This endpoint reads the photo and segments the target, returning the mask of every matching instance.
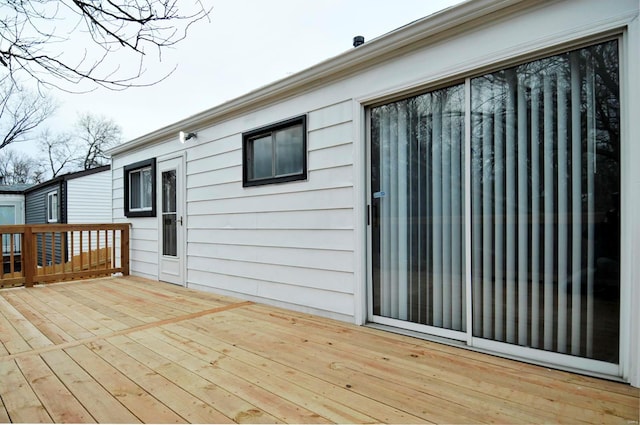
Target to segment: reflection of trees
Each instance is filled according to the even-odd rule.
[[[495,166],[493,148],[488,157],[482,156],[483,141],[482,122],[489,120],[492,126],[495,120],[501,120],[504,125],[508,125],[507,115],[517,113],[516,92],[524,89],[527,108],[527,127],[531,126],[533,102],[542,107],[545,80],[553,94],[552,102],[553,123],[545,123],[540,112],[539,133],[535,135],[529,131],[527,149],[531,149],[533,137],[542,145],[544,138],[545,125],[550,125],[555,141],[558,136],[558,108],[571,109],[571,73],[577,71],[571,69],[572,56],[577,59],[580,82],[580,120],[583,163],[588,160],[589,150],[587,142],[593,130],[596,157],[594,161],[599,183],[596,187],[596,210],[605,211],[611,208],[611,188],[618,187],[620,150],[619,85],[617,43],[614,41],[531,62],[473,79],[472,84],[472,158],[477,178],[495,177],[493,173],[483,173],[482,168]],[[558,143],[553,148],[553,157],[543,159],[552,163],[557,172]],[[558,105],[558,91],[566,92],[567,105]],[[494,113],[495,104],[505,105],[500,116]],[[595,129],[588,129],[588,114],[592,114]],[[573,124],[568,112],[566,128],[570,129]],[[512,121],[512,132],[520,125],[517,119]],[[531,159],[528,154],[527,173],[531,173]],[[593,87],[593,99],[588,99],[590,89],[589,84]],[[574,143],[569,130],[568,144]],[[506,146],[507,140],[503,138],[501,146]],[[514,108],[510,112],[509,103]],[[562,178],[570,176],[557,176]]]

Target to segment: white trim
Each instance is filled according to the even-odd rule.
[[[637,212],[640,208],[640,194],[638,190],[640,183],[640,168],[636,165],[640,156],[640,146],[637,142],[640,137],[640,123],[637,118],[637,114],[640,109],[640,82],[638,78],[640,71],[640,18],[630,23],[620,42],[620,53],[621,135],[621,192],[620,225],[622,230],[620,241],[621,246],[620,271],[621,288],[620,367],[621,376],[635,387],[640,387],[640,324],[640,265],[637,260],[640,256],[640,225],[637,219]]]
[[[464,342],[467,338],[467,333],[465,332],[458,331],[447,329],[396,319],[379,316],[371,316],[371,322],[396,328],[400,328],[420,333]]]
[[[59,219],[60,199],[59,193],[58,189],[56,189],[47,193],[46,200],[46,215],[47,223],[58,223]],[[50,199],[56,197],[56,202],[55,209],[52,209]],[[55,217],[52,216],[51,212],[55,212]]]
[[[368,321],[373,321],[373,275],[372,271],[373,265],[373,246],[372,242],[373,234],[373,212],[371,194],[371,154],[371,128],[370,124],[371,120],[370,108],[365,108],[363,112],[364,114],[365,138],[363,142],[366,157],[365,162],[365,169],[364,186],[366,191],[365,198],[369,223],[367,226],[366,255],[366,297],[366,317]]]
[[[366,181],[367,160],[366,147],[355,141],[366,140],[366,122],[364,108],[357,101],[352,101],[352,131],[353,161],[354,223],[354,287],[353,291],[354,301],[354,324],[361,325],[366,323],[367,316],[365,303],[367,290],[368,273],[367,263],[368,253],[367,218],[368,210],[367,185],[358,184],[354,183]]]
[[[587,374],[595,374],[610,377],[614,377],[619,375],[619,365],[611,363],[547,351],[541,350],[490,340],[473,337],[471,345],[476,348],[493,352],[497,354],[503,354],[511,358],[550,366],[556,368],[560,367],[568,370],[572,370]]]
[[[473,337],[472,302],[472,272],[471,261],[472,257],[471,242],[471,163],[471,115],[467,112],[471,111],[471,89],[470,78],[465,79],[465,137],[464,141],[465,169],[464,183],[465,199],[464,212],[465,210],[465,227],[464,232],[465,254],[464,265],[465,269],[466,329],[466,343],[470,346]]]

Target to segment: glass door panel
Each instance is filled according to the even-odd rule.
[[[460,331],[466,329],[464,269],[464,85],[459,85],[377,107],[371,109],[371,151],[373,304],[373,315]]]
[[[176,170],[162,171],[162,233],[163,237],[162,246],[162,253],[166,256],[177,256],[177,220],[178,218],[176,208]]]
[[[614,363],[618,362],[620,303],[619,265],[620,115],[617,41],[605,43],[528,63],[471,80],[471,207],[473,336]]]

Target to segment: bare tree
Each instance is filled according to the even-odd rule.
[[[106,150],[118,144],[122,141],[122,131],[120,126],[111,119],[89,113],[85,113],[80,116],[76,125],[79,149],[82,154],[79,158],[79,162],[80,168],[85,170],[108,164],[108,158],[105,153]]]
[[[42,132],[38,143],[42,154],[46,156],[43,160],[43,165],[51,174],[51,178],[54,178],[65,171],[71,171],[78,159],[78,154],[79,150],[77,145],[74,140],[74,136],[69,133],[64,133],[54,134],[48,129]]]
[[[38,161],[26,154],[14,151],[15,150],[7,149],[0,152],[0,181],[4,184],[11,185],[15,184],[38,183],[42,180],[41,168]]]
[[[58,87],[70,91],[82,91],[97,85],[113,89],[152,84],[165,77],[168,73],[146,82],[139,78],[145,74],[144,60],[149,60],[148,52],[155,51],[159,60],[165,48],[173,46],[186,37],[188,28],[195,22],[208,17],[210,9],[205,9],[200,0],[5,0],[0,7],[0,66],[5,66],[8,75],[15,77],[19,74],[25,74],[41,83]],[[77,85],[83,82],[93,83],[82,88]]]
[[[13,143],[27,140],[30,133],[50,116],[54,113],[56,106],[52,99],[46,96],[31,92],[21,87],[14,81],[10,79],[6,79],[0,82],[0,150]]]

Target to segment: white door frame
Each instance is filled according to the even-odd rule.
[[[183,154],[157,158],[157,169],[156,184],[158,196],[157,195],[158,239],[158,280],[171,283],[182,286],[186,286],[186,174],[185,170],[186,162],[184,152]],[[162,184],[162,172],[170,170],[176,170],[176,228],[177,232],[176,237],[176,256],[171,256],[163,255],[163,212],[162,203],[164,194]]]

